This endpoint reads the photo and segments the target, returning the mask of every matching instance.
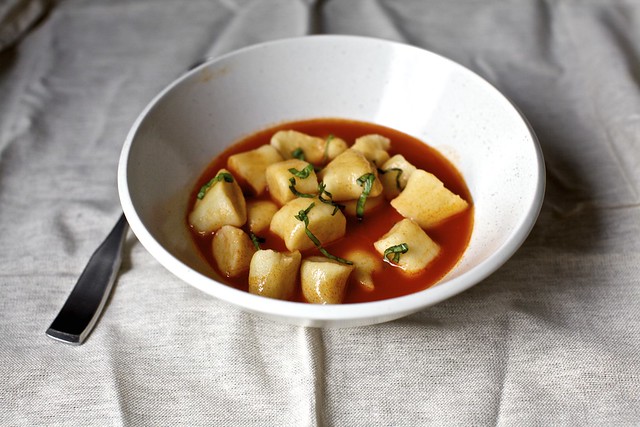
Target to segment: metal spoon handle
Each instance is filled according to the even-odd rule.
[[[100,315],[109,296],[119,270],[122,258],[122,247],[129,227],[123,213],[111,232],[93,254],[64,305],[46,332],[47,336],[60,341],[76,345],[82,344],[93,328]]]

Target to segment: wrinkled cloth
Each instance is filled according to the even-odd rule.
[[[10,46],[18,41],[49,9],[51,2],[50,0],[4,0],[0,5],[0,51]]]
[[[3,425],[92,425],[393,426],[437,425],[562,426],[640,426],[640,2],[585,0],[499,0],[452,2],[448,0],[271,0],[156,0],[62,0],[28,24],[2,21],[1,35],[13,25],[22,30],[0,49],[0,340],[0,406]],[[259,42],[322,33],[371,36],[408,43],[442,54],[477,72],[510,98],[529,120],[541,143],[547,167],[547,189],[540,217],[526,242],[502,268],[469,291],[403,319],[365,328],[317,329],[278,324],[240,311],[185,284],[161,267],[130,233],[126,240],[122,270],[104,315],[85,344],[76,348],[50,340],[44,333],[66,299],[85,263],[120,215],[115,175],[122,143],[135,118],[155,94],[195,61]]]

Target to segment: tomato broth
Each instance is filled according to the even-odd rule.
[[[226,168],[227,160],[231,155],[250,150],[269,143],[272,135],[279,130],[294,130],[322,138],[334,135],[343,139],[350,147],[358,137],[369,134],[379,134],[392,140],[388,155],[402,154],[413,165],[437,176],[447,188],[468,202],[469,208],[426,230],[427,234],[441,247],[440,253],[423,271],[414,275],[407,275],[401,269],[389,262],[383,262],[381,269],[373,274],[375,289],[369,290],[356,283],[348,283],[343,303],[356,303],[374,301],[403,296],[428,288],[438,281],[452,269],[461,257],[469,243],[473,225],[473,207],[470,193],[461,175],[449,161],[436,150],[415,138],[393,129],[370,123],[350,120],[327,118],[284,123],[255,133],[234,144],[214,159],[201,176],[192,190],[189,207],[193,206],[200,188],[214,176],[220,168]],[[346,259],[346,254],[355,249],[367,251],[382,259],[372,245],[403,217],[387,202],[367,213],[361,221],[349,215],[345,215],[347,219],[346,236],[323,246],[332,254]],[[213,233],[202,235],[191,228],[193,240],[201,256],[223,277],[214,261],[211,248]],[[260,248],[287,252],[282,238],[267,230],[259,235],[266,240]],[[248,271],[239,277],[225,278],[227,284],[241,290],[248,291]],[[270,199],[268,191],[258,197],[246,194],[247,200]],[[299,282],[294,301],[305,302]],[[317,248],[301,251],[303,257],[320,254]],[[246,224],[243,228],[248,232]]]

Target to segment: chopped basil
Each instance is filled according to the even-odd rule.
[[[325,164],[328,159],[329,149],[330,142],[335,138],[333,134],[330,134],[326,139],[324,150],[323,161]]]
[[[345,207],[345,206],[337,203],[332,200],[332,194],[326,190],[326,185],[321,181],[318,185],[318,199],[322,202],[334,206],[334,210],[332,213],[332,217],[340,209]],[[325,199],[322,194],[326,194],[330,199]]]
[[[407,243],[400,243],[402,244],[395,245],[390,247],[385,250],[383,256],[389,261],[394,263],[398,263],[400,259],[400,255],[407,253],[409,249]]]
[[[317,237],[308,229],[309,221],[308,214],[315,205],[314,201],[304,210],[300,210],[298,214],[294,217],[305,224],[305,232],[309,238],[319,250],[322,254],[328,258],[347,265],[353,265],[353,262],[331,254],[325,249],[323,248],[321,243]]]
[[[319,251],[326,257],[335,261],[348,265],[353,265],[353,262],[337,256],[330,254],[327,250],[322,247],[318,247]]]
[[[295,215],[295,218],[305,223],[305,225],[308,225],[308,214],[315,205],[315,202],[313,202],[304,210],[299,211],[298,215]]]
[[[400,182],[400,178],[403,172],[404,171],[400,168],[390,168],[385,170],[381,169],[378,169],[379,173],[384,174],[392,171],[397,172],[396,179],[396,185],[398,190],[402,190]]]
[[[361,186],[363,186],[363,190],[357,202],[356,209],[356,215],[359,220],[363,219],[364,213],[364,209],[366,201],[369,195],[372,188],[375,177],[374,173],[368,173],[363,175],[357,179],[357,183]]]
[[[217,182],[225,180],[224,181],[229,183],[233,182],[233,177],[230,173],[224,172],[220,172],[211,180],[201,187],[197,195],[197,199],[201,200],[203,198],[210,187]]]
[[[301,160],[305,161],[305,155],[303,150],[299,147],[297,148],[291,152],[292,157]]]
[[[295,177],[291,177],[289,180],[290,184],[289,187],[290,191],[297,197],[310,198],[312,198],[316,196],[314,194],[302,193],[298,191],[295,187],[296,183]]]
[[[260,244],[265,242],[267,240],[265,239],[257,236],[252,232],[251,231],[250,236],[251,240],[254,245],[256,249],[256,250],[260,250]]]
[[[294,168],[292,168],[288,169],[289,172],[295,176],[299,178],[304,179],[308,178],[311,172],[315,170],[312,164],[308,164],[304,169],[300,170],[300,171]]]

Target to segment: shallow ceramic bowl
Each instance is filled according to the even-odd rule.
[[[354,326],[384,322],[407,315],[456,295],[483,280],[510,258],[526,238],[538,215],[544,192],[544,166],[542,154],[533,132],[517,109],[491,85],[469,70],[436,54],[414,47],[384,40],[346,36],[312,36],[266,43],[246,48],[205,63],[175,81],[154,98],[136,120],[124,144],[118,171],[119,192],[123,208],[132,230],[145,247],[164,267],[189,284],[238,308],[273,319],[306,326]],[[274,300],[239,291],[220,282],[215,273],[198,255],[185,225],[188,197],[197,179],[214,157],[226,147],[243,137],[281,122],[322,117],[335,117],[371,122],[397,129],[424,141],[444,154],[461,172],[471,192],[475,207],[474,227],[468,248],[457,266],[436,285],[411,295],[378,302],[325,306]]]

